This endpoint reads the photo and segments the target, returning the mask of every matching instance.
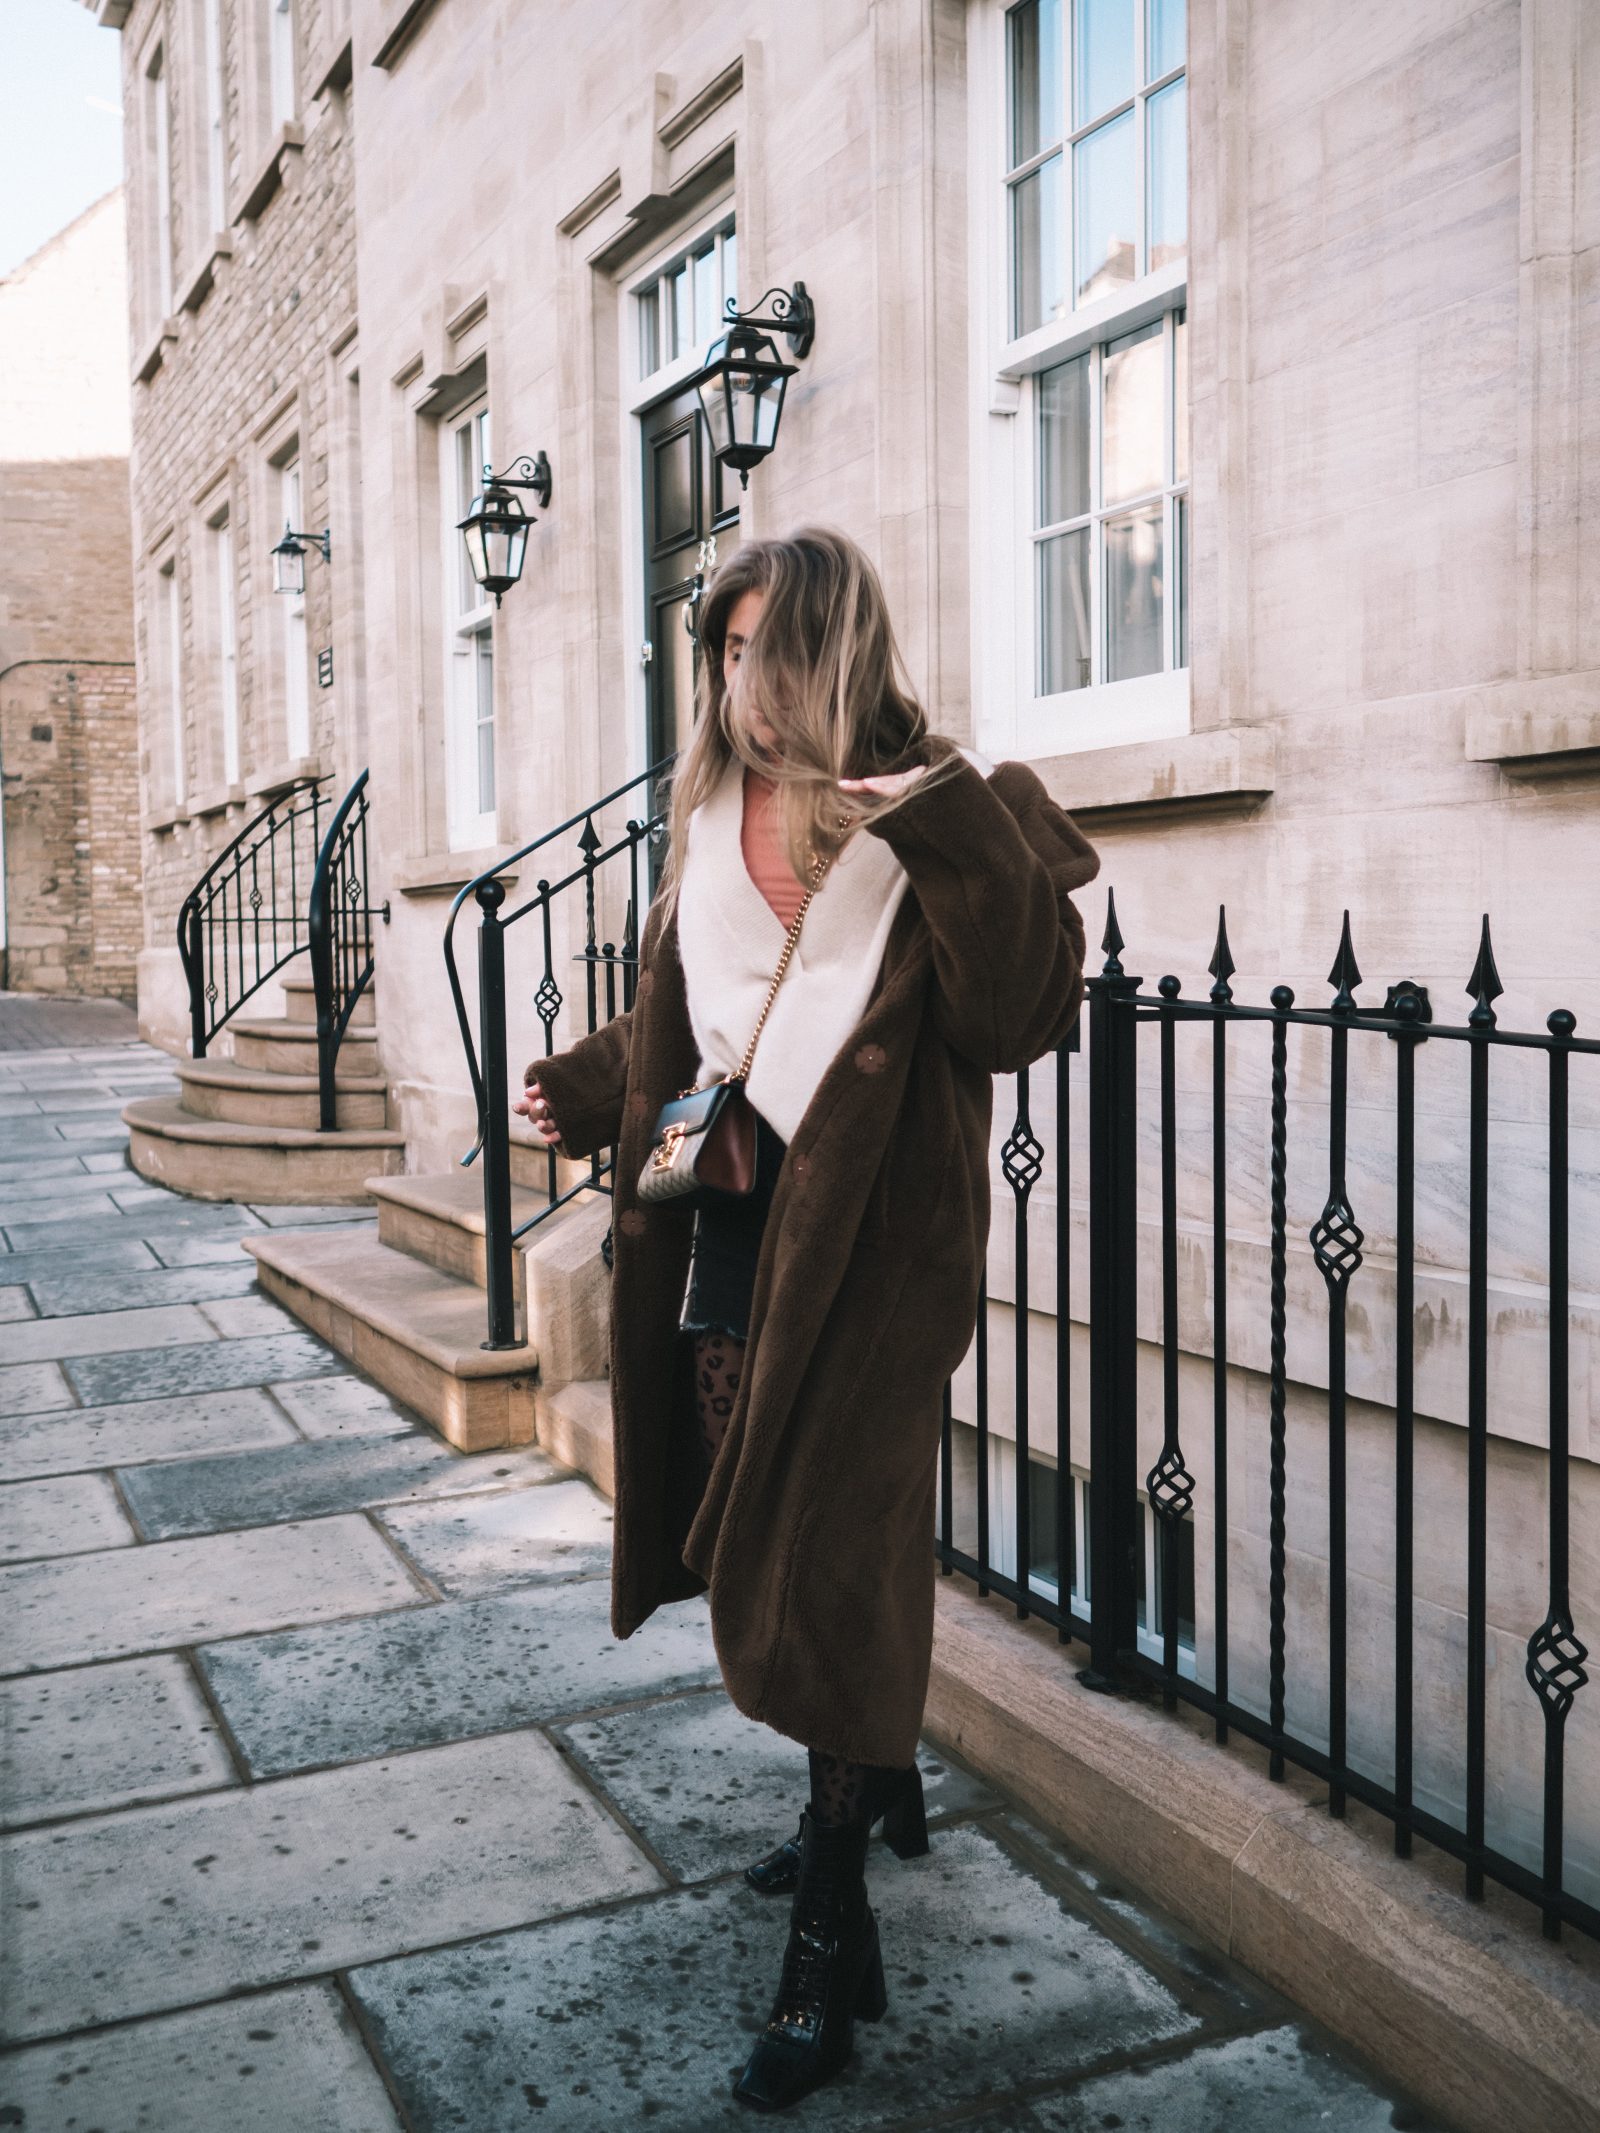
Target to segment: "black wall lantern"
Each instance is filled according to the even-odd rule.
[[[768,456],[776,442],[788,377],[796,373],[796,364],[783,362],[773,335],[783,333],[794,355],[803,358],[811,348],[815,327],[814,308],[802,281],[796,281],[792,290],[772,289],[761,299],[761,306],[770,306],[770,315],[738,313],[730,297],[727,330],[708,350],[705,365],[694,379],[717,461],[739,473],[742,488],[748,486],[748,473]]]
[[[296,532],[286,524],[284,536],[272,551],[275,593],[303,596],[305,588],[305,553],[308,545],[319,551],[325,564],[330,560],[330,528],[320,534]]]
[[[549,508],[552,492],[552,475],[547,455],[541,450],[531,460],[524,454],[504,473],[495,475],[487,464],[483,470],[483,488],[458,526],[464,537],[470,566],[477,585],[493,594],[497,608],[504,593],[517,583],[523,570],[529,528],[537,521],[527,513],[516,490],[531,489],[543,509]]]

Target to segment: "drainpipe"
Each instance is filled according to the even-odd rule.
[[[3,737],[3,723],[0,723],[0,990],[8,989],[9,969],[6,884]],[[12,673],[23,668],[42,666],[78,668],[133,668],[134,660],[47,658],[17,659],[0,669],[0,685]]]

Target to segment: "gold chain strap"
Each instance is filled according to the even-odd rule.
[[[790,925],[785,943],[763,1007],[736,1073],[722,1078],[747,1080],[757,1043],[796,946],[804,916],[826,870],[827,860],[819,858],[813,867],[813,878]]]

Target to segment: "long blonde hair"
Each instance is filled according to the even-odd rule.
[[[963,758],[953,746],[901,795],[838,792],[838,778],[870,776],[927,759],[932,735],[903,668],[879,577],[866,553],[845,534],[825,527],[803,527],[786,536],[746,542],[716,571],[699,605],[700,660],[694,729],[671,774],[668,852],[659,887],[663,924],[673,912],[686,854],[689,817],[716,789],[734,756],[775,783],[777,818],[790,863],[799,881],[809,884],[815,856],[833,857],[857,827],[892,812],[933,779],[956,772]],[[760,616],[739,657],[736,706],[724,682],[724,653],[731,611],[750,590],[764,595]],[[741,714],[755,714],[771,725],[779,751],[776,759],[757,751],[751,724]]]

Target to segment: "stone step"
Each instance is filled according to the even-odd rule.
[[[514,1291],[519,1327],[538,1349],[546,1384],[603,1375],[609,1365],[607,1330],[609,1275],[600,1248],[611,1218],[609,1197],[585,1193],[555,1211],[518,1243],[512,1257]],[[477,1167],[440,1174],[374,1176],[368,1185],[379,1212],[379,1241],[452,1278],[472,1282],[481,1292],[486,1286],[486,1251],[481,1176]],[[548,1204],[544,1196],[512,1188],[512,1226],[522,1224]]]
[[[386,1390],[424,1417],[449,1442],[466,1453],[534,1441],[537,1355],[531,1347],[486,1351],[485,1298],[477,1287],[365,1235],[323,1230],[257,1233],[241,1240],[256,1259],[261,1287]]]
[[[588,1477],[609,1499],[615,1496],[613,1421],[609,1378],[572,1381],[548,1391],[536,1387],[535,1418],[538,1445],[556,1461]]]
[[[404,1168],[404,1135],[385,1129],[350,1129],[327,1135],[299,1127],[246,1124],[196,1117],[176,1097],[149,1097],[129,1102],[120,1114],[130,1129],[130,1162],[140,1175],[197,1199],[292,1205],[361,1205],[369,1203],[368,1180],[377,1172],[393,1174]]]
[[[292,1021],[316,1023],[316,1007],[313,983],[308,974],[283,979],[282,983],[287,1017]],[[374,1026],[376,1018],[376,979],[365,990],[357,1002],[351,1020],[351,1028]]]
[[[225,1060],[176,1061],[184,1109],[193,1117],[247,1125],[272,1125],[316,1130],[320,1118],[317,1076],[266,1072]],[[381,1076],[348,1073],[341,1066],[336,1089],[338,1126],[351,1129],[381,1129],[387,1125],[387,1084]]]
[[[232,1023],[234,1063],[245,1068],[279,1075],[292,1074],[315,1076],[319,1068],[314,1024],[286,1018],[238,1018]],[[375,1075],[378,1070],[376,1030],[370,1027],[348,1029],[337,1056],[340,1075]]]

